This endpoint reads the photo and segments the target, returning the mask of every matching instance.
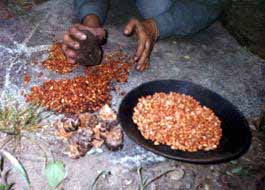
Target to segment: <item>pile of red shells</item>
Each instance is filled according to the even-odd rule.
[[[92,67],[88,67],[85,72],[85,76],[79,76],[71,79],[51,80],[46,81],[40,86],[33,86],[30,93],[26,97],[28,102],[38,103],[46,107],[51,110],[62,113],[80,113],[88,111],[91,112],[98,111],[104,104],[109,104],[112,98],[110,94],[111,86],[114,81],[119,82],[127,82],[129,70],[131,64],[127,61],[124,61],[124,56],[120,50],[115,53],[105,55],[101,64]],[[58,71],[59,67],[61,70],[61,65],[65,64],[65,57],[59,45],[55,44],[52,48],[52,55],[43,63],[52,62],[57,63],[59,66],[55,68],[53,66],[49,68]],[[55,50],[57,53],[53,54]]]

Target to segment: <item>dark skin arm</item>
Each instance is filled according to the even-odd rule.
[[[143,21],[140,21],[136,19],[131,19],[126,25],[124,30],[124,34],[128,36],[135,34],[138,39],[138,46],[135,55],[134,59],[136,66],[136,70],[142,71],[149,67],[150,60],[150,56],[154,45],[159,35],[159,32],[154,21],[152,19],[148,19]],[[85,17],[85,18],[82,24],[73,24],[68,31],[64,36],[63,50],[68,59],[69,63],[75,63],[77,55],[76,50],[80,49],[79,48],[79,43],[72,38],[71,35],[80,40],[85,40],[86,36],[79,30],[87,30],[96,36],[100,44],[104,43],[106,36],[106,32],[102,26],[99,19],[96,15],[89,15]]]

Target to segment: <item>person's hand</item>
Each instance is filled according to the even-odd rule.
[[[143,20],[145,21],[140,21],[136,19],[131,19],[126,26],[124,30],[124,34],[127,35],[136,34],[138,38],[138,46],[135,55],[134,60],[136,64],[136,69],[140,71],[142,71],[149,67],[150,61],[150,56],[154,45],[159,35],[159,32],[156,25],[155,21],[151,19]]]
[[[106,37],[106,32],[102,27],[99,22],[99,20],[96,16],[92,15],[94,16],[89,16],[84,20],[83,24],[76,24],[72,25],[69,29],[64,35],[62,48],[66,56],[69,63],[76,63],[77,53],[76,51],[80,48],[80,45],[77,40],[82,41],[82,40],[86,40],[86,35],[80,31],[85,30],[89,31],[94,35],[95,35],[99,42],[99,44],[103,43]]]

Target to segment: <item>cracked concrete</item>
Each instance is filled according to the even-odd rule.
[[[218,22],[208,29],[191,38],[183,39],[177,39],[173,38],[161,41],[154,48],[151,59],[151,67],[143,73],[134,71],[130,74],[128,83],[120,85],[123,90],[127,92],[133,88],[144,82],[156,79],[169,79],[188,80],[206,87],[220,94],[235,104],[244,114],[248,118],[258,117],[265,102],[265,61],[252,54],[238,44]],[[38,139],[42,139],[43,144],[54,152],[57,159],[62,160],[66,164],[67,172],[67,177],[64,183],[64,189],[87,190],[95,177],[98,171],[106,169],[111,171],[112,175],[100,181],[97,187],[102,190],[137,189],[138,180],[136,172],[136,168],[140,166],[144,167],[146,175],[152,177],[167,168],[178,167],[174,177],[184,174],[177,180],[169,174],[150,186],[150,189],[172,190],[177,189],[255,189],[255,176],[262,173],[260,163],[264,163],[262,156],[252,156],[265,149],[260,148],[262,141],[254,139],[250,151],[236,162],[238,163],[234,165],[230,163],[210,166],[193,165],[169,160],[144,150],[126,137],[123,150],[116,152],[109,152],[106,148],[95,150],[85,157],[78,160],[72,160],[64,156],[62,152],[64,148],[62,143],[55,139],[52,128],[46,128],[36,134]],[[1,103],[4,103],[4,97],[7,93],[23,105],[24,99],[20,94],[21,90],[28,91],[31,86],[41,84],[44,80],[71,77],[82,74],[83,68],[78,68],[69,74],[61,76],[55,73],[43,69],[38,65],[29,64],[34,57],[40,61],[47,57],[47,52],[54,39],[61,39],[63,32],[75,21],[72,8],[72,0],[56,0],[49,1],[34,8],[29,19],[18,18],[9,20],[0,20],[0,73]],[[139,17],[136,8],[129,2],[113,0],[106,26],[109,32],[109,39],[104,48],[107,52],[122,47],[126,53],[133,54],[136,46],[136,39],[123,36],[122,31],[124,24],[131,16]],[[27,139],[22,140],[22,149],[15,154],[24,164],[30,176],[33,190],[46,189],[47,185],[43,176],[43,153]],[[229,176],[224,173],[242,164],[255,169],[255,173],[243,177],[236,175]],[[112,106],[117,110],[122,97],[113,92]],[[24,73],[29,73],[32,78],[28,86],[24,86],[22,80]],[[16,188],[21,189],[26,185],[14,174],[13,178],[16,182]],[[36,77],[39,72],[43,72],[43,78]],[[256,136],[257,131],[253,131],[253,135]]]

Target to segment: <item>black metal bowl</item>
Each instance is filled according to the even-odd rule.
[[[231,103],[216,93],[211,91],[208,89],[190,82],[174,80],[158,80],[145,83],[134,89],[125,96],[119,108],[119,119],[124,130],[128,137],[143,147],[157,154],[164,156],[168,158],[187,162],[205,164],[225,162],[239,157],[247,151],[251,143],[251,133],[247,122],[241,112]],[[133,113],[133,109],[136,105],[140,97],[154,94],[157,92],[166,92],[164,93],[175,92],[182,93],[193,97],[202,104],[213,110],[222,122],[222,136],[221,141],[217,149],[209,151],[186,152],[172,149],[166,145],[154,145],[152,141],[147,140],[143,137],[132,119]]]

